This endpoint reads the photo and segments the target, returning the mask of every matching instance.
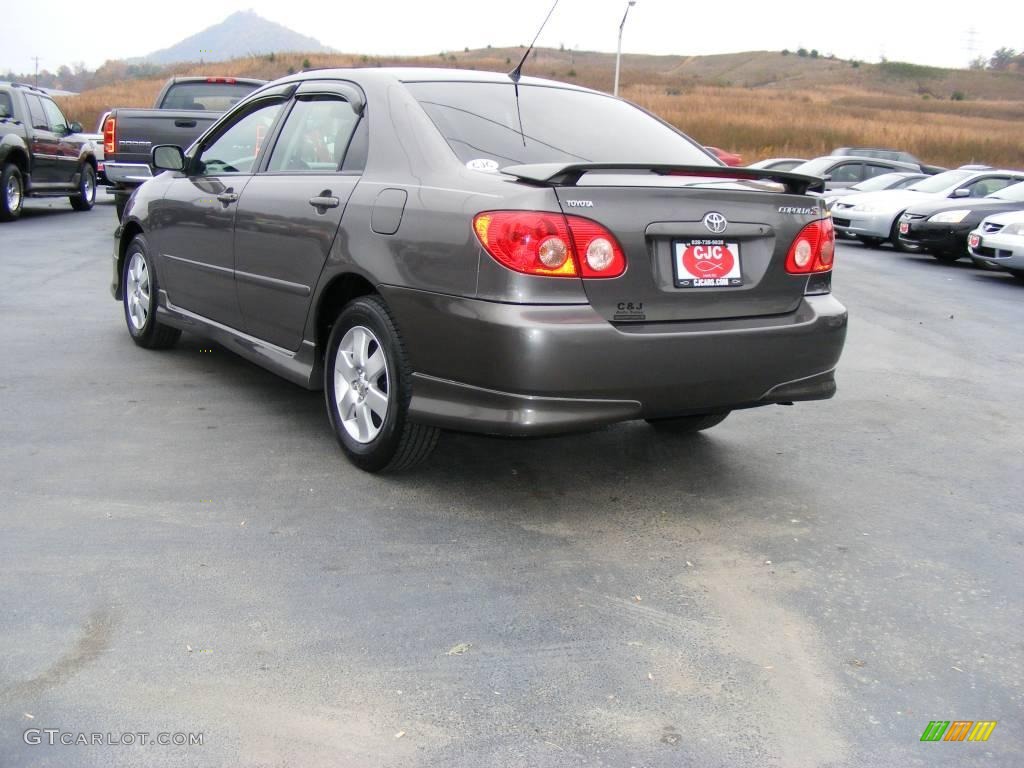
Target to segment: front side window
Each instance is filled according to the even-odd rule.
[[[837,166],[831,171],[831,181],[836,182],[855,182],[860,181],[862,177],[861,172],[862,167],[860,163],[850,163]]]
[[[201,150],[196,167],[197,175],[247,174],[252,172],[261,148],[265,145],[274,124],[282,109],[283,103],[279,101],[264,104],[246,113]]]
[[[69,132],[68,124],[63,114],[54,102],[46,98],[40,98],[44,110],[51,130],[56,133],[61,134],[65,134]]]
[[[885,166],[868,163],[865,167],[865,179],[886,175],[892,173],[892,168]]]
[[[971,171],[955,170],[944,172],[916,182],[907,189],[925,193],[934,193],[945,192],[956,188],[959,183],[969,178],[973,175]]]
[[[591,162],[712,166],[717,165],[702,149],[680,133],[639,109],[619,100],[602,94],[565,88],[520,84],[518,106],[513,82],[407,82],[406,86],[428,115],[459,159],[465,163],[489,161],[500,167],[528,163],[572,163]]]
[[[359,118],[348,102],[336,97],[317,97],[312,99],[302,98],[296,102],[285,123],[270,158],[268,172],[331,172],[339,169]]]

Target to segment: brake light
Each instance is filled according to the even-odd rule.
[[[108,116],[105,121],[103,127],[103,135],[104,151],[105,155],[111,155],[116,153],[116,119],[112,116]]]
[[[786,271],[791,274],[807,274],[831,271],[833,265],[835,249],[835,232],[831,217],[811,222],[800,231],[792,243],[786,258]]]
[[[544,276],[597,278],[611,278],[620,276],[625,270],[626,264],[624,254],[614,235],[601,224],[585,218],[557,213],[522,211],[493,211],[477,214],[473,223],[475,233],[488,254],[506,267],[525,274]]]
[[[237,83],[236,78],[230,77],[208,77],[205,82],[212,83],[220,83],[233,84]]]

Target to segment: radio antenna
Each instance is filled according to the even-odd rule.
[[[520,106],[518,85],[522,74],[522,70],[525,63],[536,42],[558,4],[559,0],[555,0],[552,6],[529,46],[518,64],[508,75],[514,84],[517,114],[521,138],[524,147],[526,146],[525,135],[523,128]]]

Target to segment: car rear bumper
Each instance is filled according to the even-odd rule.
[[[870,213],[860,212],[850,209],[837,209],[833,207],[832,212],[835,229],[843,234],[864,237],[873,237],[885,239],[890,237],[895,214],[888,212],[880,213],[874,212]]]
[[[129,186],[136,186],[152,178],[152,172],[148,164],[109,162],[104,163],[106,176],[109,182],[120,185]]]
[[[724,320],[612,325],[587,305],[515,305],[461,298],[404,289],[381,287],[406,343],[415,375],[409,418],[449,429],[522,436],[567,432],[635,418],[659,418],[830,397],[835,393],[834,370],[845,342],[847,310],[831,295],[804,297],[795,311],[784,315]]]

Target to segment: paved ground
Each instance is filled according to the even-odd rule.
[[[1022,524],[1024,287],[1006,276],[851,245],[841,247],[835,284],[853,317],[837,400],[740,413],[703,437],[670,440],[636,424],[558,440],[512,441],[449,435],[422,470],[386,480],[359,473],[343,460],[328,429],[320,394],[304,392],[193,336],[165,354],[136,349],[108,292],[113,206],[82,215],[63,203],[31,205],[22,222],[0,226],[0,649],[0,765],[5,766],[701,766],[1011,766],[1024,754],[1024,528]],[[203,746],[46,746],[25,744],[27,728],[104,734],[202,732]],[[920,743],[924,726],[933,720],[998,720],[988,743]]]

